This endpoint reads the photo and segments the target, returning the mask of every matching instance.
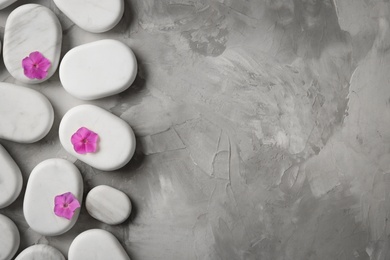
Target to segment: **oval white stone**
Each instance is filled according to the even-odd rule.
[[[41,139],[48,133],[52,126],[54,118],[54,113],[52,105],[46,97],[40,93],[32,89],[7,83],[0,82],[0,120],[1,124],[0,131],[0,138],[22,143],[32,143]]]
[[[60,251],[53,247],[48,245],[34,245],[29,247],[24,250],[17,256],[15,260],[45,260],[65,260],[65,257],[62,255]]]
[[[3,208],[11,204],[19,195],[22,187],[23,181],[22,177],[21,172],[18,166],[5,149],[0,144],[0,208]]]
[[[59,72],[61,82],[66,91],[77,98],[85,100],[91,100],[105,97],[119,93],[127,89],[133,83],[137,73],[137,62],[134,54],[128,46],[121,42],[116,40],[106,39],[82,45],[71,49],[64,57],[61,62]]]
[[[54,202],[55,196],[70,192],[76,197],[81,205],[83,192],[83,180],[77,167],[68,161],[61,159],[49,159],[40,163],[35,167],[30,175],[27,185],[24,200],[23,209],[26,221],[33,230],[43,235],[53,236],[62,234],[72,228],[78,218],[80,209],[77,209],[71,220],[66,219],[55,215],[54,210]]]
[[[62,39],[62,29],[57,17],[51,10],[43,6],[36,4],[25,4],[15,9],[8,17],[5,25],[3,54],[4,64],[11,75],[18,80],[25,83],[40,83],[50,78],[57,69],[60,58]],[[24,71],[22,65],[22,60],[34,51],[38,51],[51,62],[51,66],[45,79],[30,79],[24,75]]]
[[[101,185],[92,189],[88,194],[86,198],[86,208],[89,214],[96,219],[103,222],[107,224],[114,225],[119,224],[125,221],[130,215],[132,206],[129,198],[126,194],[121,191],[106,185]]]
[[[70,246],[68,254],[68,260],[105,260],[109,259],[122,260],[131,260],[127,254],[124,249],[114,235],[107,231],[99,229],[92,229],[84,232],[77,236],[74,240]]]
[[[17,1],[18,0],[0,0],[0,10],[1,10],[5,8],[13,3]]]
[[[0,215],[0,259],[3,260],[11,260],[14,255],[19,247],[20,243],[20,235],[18,230],[16,226],[12,220],[5,216],[1,214]]]
[[[124,120],[99,107],[92,105],[79,105],[69,110],[62,119],[59,128],[59,135],[60,141],[65,150],[80,160],[98,169],[108,171],[119,169],[129,162],[134,153],[136,140],[132,129]],[[71,137],[80,127],[84,127],[98,134],[97,150],[95,153],[79,154],[75,151],[71,142]]]
[[[123,0],[54,0],[54,2],[59,9],[71,20],[77,25],[83,29],[87,31],[95,33],[99,33],[107,31],[113,28],[120,20],[123,14],[124,10],[124,4]]]

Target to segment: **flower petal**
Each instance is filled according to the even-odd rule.
[[[59,205],[55,205],[54,210],[55,215],[62,217],[64,212],[64,207],[61,206],[63,205],[57,204]]]
[[[78,208],[80,208],[80,204],[78,200],[77,200],[75,197],[71,203],[70,202],[68,206],[70,210],[74,211],[73,212]]]
[[[89,136],[91,131],[88,129],[84,127],[82,127],[78,129],[77,132],[82,138],[87,138],[85,137]]]
[[[69,220],[73,217],[74,213],[71,209],[67,208],[66,207],[62,213],[62,217],[63,217]]]
[[[44,79],[47,75],[48,73],[47,72],[40,69],[35,69],[34,74],[35,74],[35,78],[38,79]]]
[[[88,143],[92,143],[96,144],[98,140],[98,135],[95,133],[91,131],[90,130],[90,134],[87,139],[88,141]]]
[[[32,60],[28,57],[25,57],[22,61],[22,67],[25,69],[30,69],[32,68],[34,64]]]
[[[28,78],[33,79],[35,78],[35,74],[32,70],[28,69],[24,69],[24,73]]]
[[[96,151],[97,149],[97,144],[94,142],[90,143],[86,143],[85,145],[85,149],[86,153],[92,153]]]
[[[73,194],[71,192],[67,192],[61,195],[63,198],[65,203],[69,203],[68,204],[72,202],[74,198]]]
[[[49,69],[51,65],[51,62],[47,59],[45,58],[40,61],[38,65],[39,69],[45,72],[47,72]]]
[[[24,73],[28,78],[33,79],[35,78],[35,75],[33,65],[34,65],[29,57],[27,57],[22,60],[22,66],[24,70]]]
[[[80,142],[76,143],[74,143],[73,146],[75,151],[80,154],[85,154],[86,152],[86,148],[84,143]]]
[[[59,205],[63,205],[63,204],[65,201],[64,197],[61,195],[59,195],[55,197],[55,201],[54,202],[56,206]]]
[[[72,144],[73,144],[77,143],[82,142],[83,138],[77,131],[76,133],[75,133],[71,136],[71,140]]]
[[[33,63],[37,64],[41,62],[44,58],[44,57],[39,51],[35,51],[35,52],[30,53],[29,57],[32,61]]]

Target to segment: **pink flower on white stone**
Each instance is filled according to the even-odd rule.
[[[40,52],[36,51],[31,53],[30,54],[30,55],[22,60],[22,64],[24,71],[24,73],[28,78],[33,79],[43,79],[47,76],[49,68],[50,68],[51,64],[51,62],[43,56]]]
[[[92,153],[96,152],[97,148],[98,135],[94,132],[90,130],[85,127],[81,127],[72,135],[71,140],[72,143],[75,151],[80,154]]]
[[[56,196],[54,201],[55,203],[54,212],[57,216],[65,218],[69,220],[73,217],[74,213],[77,208],[80,208],[80,204],[76,197],[70,192],[68,192],[63,194]]]

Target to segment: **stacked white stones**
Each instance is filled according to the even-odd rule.
[[[6,69],[17,81],[27,84],[41,83],[47,80],[59,69],[60,82],[68,93],[81,100],[94,100],[117,94],[127,89],[134,82],[137,72],[137,62],[133,51],[125,44],[117,40],[107,39],[78,46],[72,49],[66,54],[61,62],[62,28],[57,16],[49,8],[36,4],[24,4],[13,10],[7,19],[4,35],[3,58]],[[112,171],[120,168],[127,164],[134,154],[136,142],[134,132],[128,124],[120,118],[97,106],[85,104],[70,109],[61,120],[59,131],[59,138],[62,145],[67,152],[81,161],[103,171]],[[54,212],[54,197],[70,191],[80,203],[83,201],[83,180],[80,172],[74,164],[64,159],[52,158],[39,163],[30,174],[25,193],[23,208],[24,216],[30,228],[41,235],[50,236],[60,235],[71,229],[78,218],[81,209],[77,209],[70,220],[56,216]],[[0,138],[19,143],[34,143],[45,137],[52,127],[54,119],[53,107],[47,98],[39,92],[27,87],[0,82],[0,120],[2,124],[0,131]],[[124,11],[124,0],[54,0],[57,7],[73,22],[84,30],[94,33],[100,33],[110,30],[120,21]],[[130,215],[132,206],[129,197],[124,193],[110,186],[101,185],[92,189],[86,197],[86,208],[90,215],[103,223],[114,225],[124,222]],[[73,242],[69,250],[69,260],[84,259],[130,259],[118,240],[110,232],[95,229],[82,232]],[[23,181],[20,169],[4,148],[0,144],[0,208],[7,207],[15,201],[21,192]],[[9,218],[0,214],[0,260],[13,259],[19,247],[20,237],[17,227]],[[84,154],[77,153],[71,144],[71,136],[81,127],[86,127],[97,133],[99,137],[98,149],[96,153]],[[39,51],[51,64],[44,78],[28,78],[21,61],[30,54]],[[65,260],[64,256],[56,249],[47,245],[33,245],[20,253],[15,259],[52,259]],[[0,10],[10,5],[17,0],[0,0]]]

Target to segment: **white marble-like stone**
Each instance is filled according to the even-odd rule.
[[[99,33],[107,31],[113,28],[120,20],[123,15],[124,9],[124,0],[54,0],[54,2],[59,9],[71,20],[77,25],[83,29],[87,31],[95,33]]]
[[[31,173],[27,184],[23,207],[25,218],[31,229],[43,235],[52,236],[59,235],[64,233],[73,227],[78,218],[80,209],[76,210],[71,220],[65,219],[54,214],[54,200],[56,196],[70,191],[78,200],[81,205],[83,192],[83,181],[80,173],[76,166],[70,162],[63,159],[56,158],[43,161],[36,166]]]
[[[43,6],[36,4],[25,4],[15,9],[8,17],[5,25],[3,54],[4,64],[11,75],[16,79],[22,82],[31,84],[43,82],[51,77],[57,69],[60,58],[62,39],[62,29],[57,17],[51,10]],[[24,75],[24,71],[22,65],[22,60],[34,51],[38,51],[51,62],[51,66],[45,79],[30,79]]]
[[[92,189],[88,194],[86,198],[86,208],[89,214],[96,219],[103,222],[107,224],[114,225],[119,224],[125,221],[130,215],[132,207],[131,202],[129,198],[126,194],[121,191],[109,186],[105,185],[101,185]]]
[[[17,86],[13,84],[0,82],[0,120],[1,124],[0,131],[0,138],[22,143],[33,143],[43,138],[48,133],[52,126],[54,118],[54,113],[52,105],[46,97],[37,91],[26,87]]]
[[[14,255],[19,247],[20,243],[20,235],[18,230],[15,224],[12,220],[5,216],[1,214],[0,215],[0,260],[11,260]]]
[[[133,83],[137,73],[137,63],[136,58],[132,50],[126,45],[120,41],[109,39],[105,39],[76,47],[70,50],[63,58],[60,65],[59,74],[61,82],[66,91],[77,98],[85,100],[92,100],[101,98],[116,94],[125,90]]]
[[[18,0],[0,0],[0,10],[1,10],[7,7],[13,3],[17,1]]]
[[[127,254],[124,249],[114,235],[107,231],[99,229],[92,229],[84,232],[78,235],[73,241],[69,249],[68,256],[68,260],[105,260],[109,259],[122,260],[131,260]]]
[[[34,245],[27,248],[20,253],[15,259],[16,260],[65,260],[65,258],[60,251],[53,247],[48,245]]]
[[[98,169],[108,171],[119,169],[129,162],[134,153],[136,142],[134,133],[131,127],[124,120],[101,108],[93,105],[79,105],[69,110],[63,117],[59,127],[59,137],[62,145],[66,151],[80,160]],[[97,150],[95,153],[79,154],[75,151],[70,137],[81,127],[85,127],[98,134]]]
[[[22,175],[20,170],[18,166],[1,144],[0,147],[0,209],[6,207],[12,203],[19,195],[22,187],[23,181]]]

